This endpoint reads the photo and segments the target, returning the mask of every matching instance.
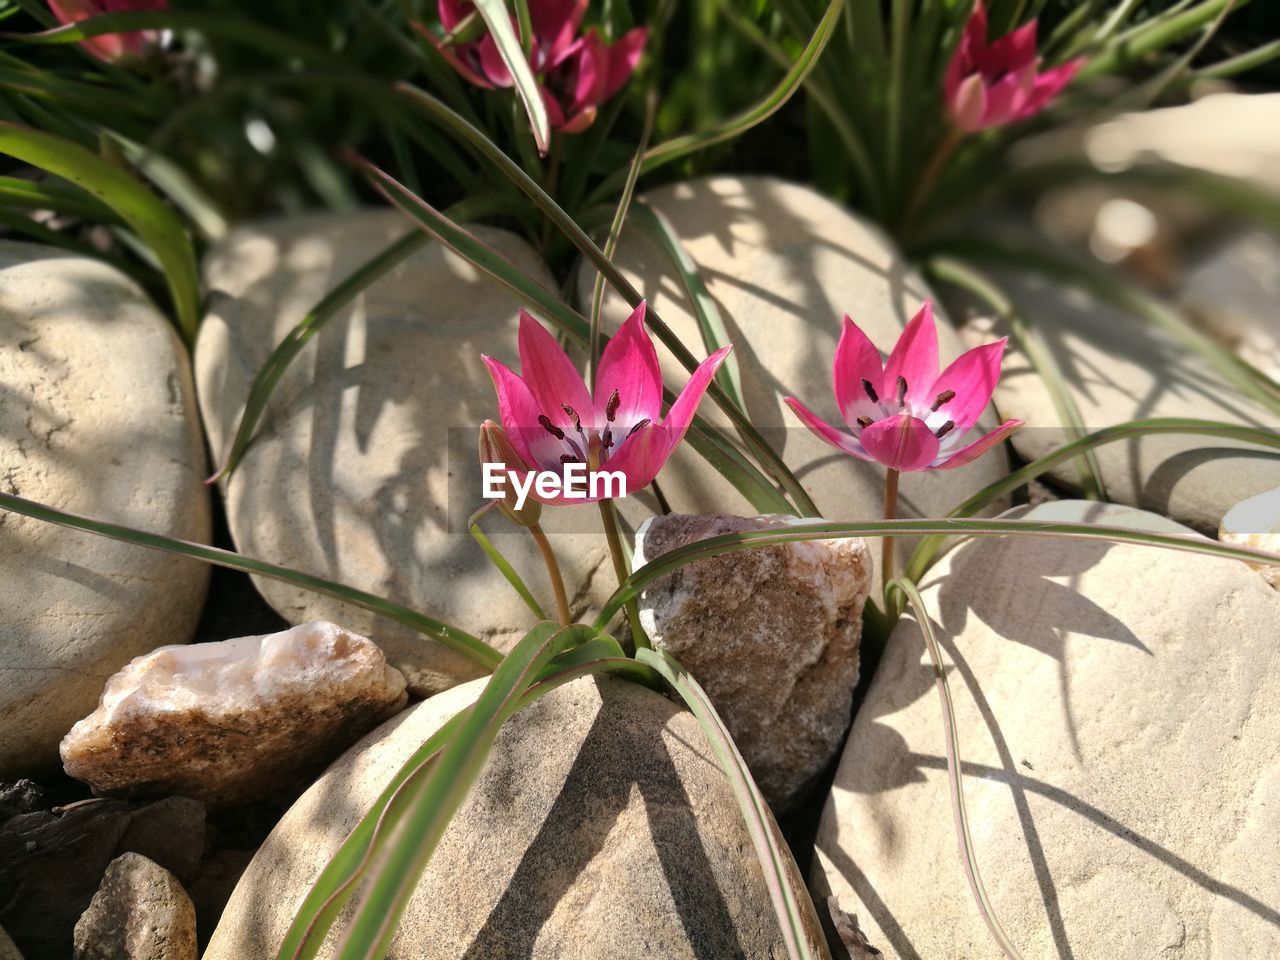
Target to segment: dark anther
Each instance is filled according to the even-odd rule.
[[[580,462],[580,458],[567,454],[562,454],[560,457],[561,464],[566,464]]]
[[[615,418],[620,405],[620,399],[618,391],[615,388],[612,392],[607,402],[605,411],[607,421],[613,422]]]
[[[636,423],[630,430],[627,435],[628,438],[642,428],[650,423],[650,419],[646,418]]]
[[[944,424],[935,432],[935,436],[939,439],[942,438],[955,428],[955,423],[953,420],[949,420]]]
[[[945,390],[936,397],[931,409],[934,412],[938,411],[941,406],[953,399],[956,395],[954,390]]]
[[[869,398],[873,402],[879,402],[879,397],[871,382],[867,379],[862,379],[862,383],[864,390]]]
[[[538,420],[545,430],[559,440],[564,440],[565,436],[564,431],[555,426],[546,415],[539,415]]]
[[[579,416],[573,408],[567,404],[562,404],[562,408],[572,422],[575,429],[580,432],[582,429]]]
[[[908,386],[905,377],[900,375],[897,379],[897,401],[900,405],[904,405]]]
[[[610,449],[613,445],[612,431],[608,428],[606,428],[603,433],[601,438],[601,442],[604,449]]]
[[[867,416],[861,416],[857,418],[857,423],[863,428],[869,427],[873,422],[871,418]]]

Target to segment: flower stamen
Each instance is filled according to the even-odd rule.
[[[905,377],[899,375],[897,379],[897,401],[900,407],[905,405],[906,396],[908,387]]]
[[[606,404],[605,413],[607,421],[611,423],[615,420],[616,415],[620,405],[620,399],[618,390],[614,388]]]
[[[941,406],[955,398],[956,394],[954,390],[945,390],[937,396],[931,408],[931,412],[937,412]]]
[[[935,433],[936,438],[941,439],[954,429],[956,425],[954,420],[947,420]]]
[[[566,436],[563,430],[555,426],[545,414],[538,415],[538,423],[549,433],[558,440],[565,440]]]
[[[864,378],[861,382],[865,392],[869,398],[874,403],[879,403],[879,398],[877,393],[870,381]]]

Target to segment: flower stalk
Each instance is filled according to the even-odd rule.
[[[554,594],[560,626],[568,626],[573,622],[562,575],[557,558],[545,533],[538,522],[528,526],[530,534],[537,545],[547,568]]]
[[[888,469],[886,473],[883,507],[883,519],[889,521],[896,520],[900,470]],[[895,577],[895,542],[893,536],[884,536],[882,540],[882,583],[887,602],[889,586]]]
[[[629,573],[627,561],[623,551],[616,512],[611,499],[603,499],[598,502],[605,534],[618,583],[620,588],[628,581]],[[652,648],[649,640],[640,624],[639,618],[638,605],[634,598],[628,598],[623,605],[636,651]]]

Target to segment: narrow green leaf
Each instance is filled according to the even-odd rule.
[[[504,0],[474,0],[475,6],[484,20],[501,58],[513,78],[515,89],[527,112],[535,142],[540,154],[546,155],[550,142],[550,130],[548,117],[540,88],[531,70],[519,37],[512,28],[511,17]]]
[[[73,216],[104,224],[120,223],[115,211],[79,188],[53,180],[39,182],[11,177],[0,177],[0,206],[38,210],[49,210],[65,216]]]
[[[62,511],[8,493],[0,493],[0,508],[46,522],[236,570],[301,587],[360,607],[405,625],[466,655],[486,669],[492,669],[502,655],[477,637],[443,622],[361,590],[219,548],[143,531]]]
[[[897,519],[861,522],[818,521],[779,529],[747,531],[713,537],[674,549],[636,570],[622,583],[603,606],[594,624],[601,629],[615,616],[623,604],[638,596],[646,587],[683,566],[698,560],[765,546],[794,542],[857,537],[895,537],[929,534],[970,537],[1035,536],[1058,537],[1158,547],[1238,560],[1252,564],[1280,564],[1280,554],[1222,543],[1196,535],[1154,533],[1109,525],[1071,522],[1030,521],[1017,519],[952,519],[930,520]]]
[[[1232,6],[1243,7],[1249,0],[1207,0],[1174,16],[1156,16],[1109,42],[1102,51],[1090,57],[1077,75],[1081,81],[1121,69],[1135,62],[1145,55],[1159,51],[1185,38],[1212,21]]]
[[[902,592],[910,601],[931,659],[941,704],[949,789],[954,825],[964,870],[975,902],[991,935],[1009,960],[1022,960],[1022,956],[1002,926],[983,883],[969,826],[961,777],[959,736],[954,713],[954,707],[943,659],[926,607],[914,583],[898,578],[890,585]]]
[[[194,253],[190,239],[178,218],[166,205],[128,172],[107,162],[75,143],[8,122],[0,122],[0,151],[60,177],[85,189],[114,210],[154,254],[163,266],[166,280],[177,315],[178,326],[188,343],[193,343],[199,321],[199,287]]]
[[[497,505],[500,501],[491,501],[475,512],[469,519],[468,530],[478,545],[529,608],[538,621],[549,619],[539,603],[517,572],[485,534],[479,523],[481,516]]]
[[[1232,77],[1263,65],[1280,56],[1280,40],[1276,40],[1195,71],[1195,77],[1202,79],[1220,79]]]
[[[382,960],[420,877],[454,814],[463,803],[489,755],[503,723],[521,707],[525,693],[552,658],[571,645],[593,637],[595,632],[580,626],[561,628],[548,621],[535,626],[501,661],[474,705],[464,715],[464,720],[443,747],[420,784],[416,784],[407,799],[408,809],[371,867],[368,885],[361,893],[351,926],[346,932],[339,949],[340,960]]]
[[[767,806],[731,736],[706,693],[692,676],[665,650],[642,649],[637,651],[636,658],[663,676],[687,704],[702,728],[709,744],[728,780],[742,814],[758,860],[790,960],[813,960],[815,954],[810,950],[801,908],[790,880],[787,862],[790,856],[782,848]]]

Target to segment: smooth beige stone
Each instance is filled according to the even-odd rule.
[[[729,786],[692,715],[649,689],[620,680],[583,678],[566,684],[518,712],[503,728],[485,768],[445,833],[413,895],[386,960],[561,960],[622,960],[744,957],[783,960],[786,953],[753,848]],[[334,851],[398,769],[433,732],[478,695],[483,681],[474,681],[427,700],[371,734],[330,768],[282,819],[243,875],[203,960],[274,956],[302,898]],[[808,915],[812,950],[823,957],[814,915]],[[332,930],[319,955],[334,958],[337,936]]]
[[[802,796],[840,748],[851,719],[852,695],[858,680],[863,608],[871,590],[871,554],[865,541],[858,538],[787,543],[714,557],[684,566],[646,589],[639,599],[640,620],[656,646],[669,650],[706,690],[773,810],[784,811]],[[638,566],[682,546],[724,534],[805,524],[794,518],[675,514],[651,518],[637,531],[634,563]]]
[[[517,300],[461,258],[432,242],[366,291],[305,347],[280,382],[255,440],[238,471],[224,487],[230,528],[240,551],[360,588],[430,614],[504,647],[525,634],[535,618],[467,533],[468,516],[484,503],[477,449],[478,425],[498,412],[482,352],[516,367]],[[211,300],[195,354],[201,407],[213,451],[227,450],[254,377],[272,350],[327,292],[413,226],[402,214],[387,210],[280,220],[239,228],[207,256],[204,273]],[[340,623],[376,641],[418,694],[432,692],[485,672],[466,655],[363,609],[277,581],[258,580],[258,588],[277,611],[294,624],[322,618]],[[608,556],[591,507],[544,511],[545,525],[559,553],[575,613],[608,594],[608,577],[592,577]],[[551,591],[541,559],[527,532],[492,516],[483,523],[495,543],[550,609]],[[500,230],[478,226],[476,234],[550,289],[555,284],[535,252],[520,238]]]
[[[771,178],[715,176],[658,188],[639,198],[668,219],[720,310],[742,372],[745,408],[751,421],[780,453],[828,520],[874,520],[882,516],[884,468],[842,454],[812,435],[783,403],[783,396],[795,395],[831,424],[841,424],[833,394],[832,361],[844,314],[851,315],[885,355],[931,291],[881,231],[810,188]],[[623,232],[614,262],[697,357],[708,354],[680,280],[666,256],[634,229]],[[1007,458],[1001,449],[960,470],[903,475],[899,510],[903,516],[942,516],[981,488],[1007,474]],[[758,512],[715,470],[685,443],[658,479],[673,512],[749,514]],[[964,351],[940,304],[935,301],[942,366]],[[603,300],[606,329],[615,329],[629,312],[620,297],[611,291]],[[665,384],[677,392],[689,376],[659,345]],[[732,426],[711,400],[703,400],[699,413],[734,437]],[[580,303],[589,303],[596,272],[582,267],[578,289]],[[989,411],[981,421],[984,429],[995,425],[997,418]],[[631,514],[637,525],[644,517],[633,505]],[[654,510],[652,497],[637,498]],[[899,543],[902,557],[910,541]]]
[[[37,245],[0,240],[0,490],[63,510],[155,533],[202,542],[210,537],[210,501],[204,486],[205,457],[186,354],[172,326],[132,281],[102,262]],[[56,769],[58,741],[76,720],[92,709],[107,678],[136,655],[164,643],[185,643],[193,635],[209,577],[206,565],[0,511],[0,779],[34,775]]]
[[[73,727],[60,746],[65,771],[106,795],[182,795],[220,806],[272,798],[277,792],[297,787],[302,778],[406,703],[405,680],[371,641],[328,622],[315,622],[274,634],[187,646],[163,647],[135,660],[109,680],[98,709]]]
[[[1280,554],[1280,487],[1266,492],[1236,505],[1224,516],[1219,527],[1219,539],[1226,542]],[[1280,588],[1280,564],[1257,564],[1256,568],[1271,585]]]
[[[1028,960],[1069,957],[1123,960],[1234,960],[1280,956],[1280,861],[1271,855],[1280,823],[1280,775],[1275,748],[1280,726],[1280,597],[1241,562],[1149,547],[1061,539],[1011,538],[969,540],[948,554],[923,582],[923,598],[949,666],[966,802],[978,862],[990,899],[1012,941]],[[812,883],[819,898],[829,888],[889,959],[993,957],[1000,955],[969,893],[952,825],[941,714],[930,662],[917,623],[909,614],[895,629],[849,738],[820,827]],[[1080,521],[1186,534],[1190,531],[1162,517],[1116,506],[1064,501],[1008,514],[1041,521]]]

